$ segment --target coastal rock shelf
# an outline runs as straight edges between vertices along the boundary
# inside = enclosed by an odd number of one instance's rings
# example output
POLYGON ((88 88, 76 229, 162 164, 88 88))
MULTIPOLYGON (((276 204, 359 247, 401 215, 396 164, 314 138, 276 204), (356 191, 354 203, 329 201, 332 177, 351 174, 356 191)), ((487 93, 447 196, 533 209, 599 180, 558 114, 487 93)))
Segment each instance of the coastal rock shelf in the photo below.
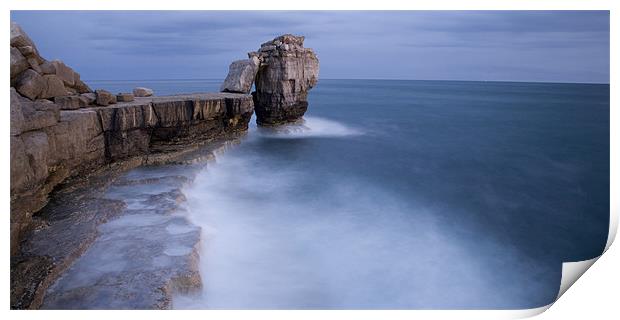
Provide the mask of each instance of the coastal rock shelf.
POLYGON ((12 251, 16 252, 20 235, 31 227, 32 213, 41 209, 47 201, 47 196, 54 187, 68 177, 88 172, 105 164, 134 157, 143 157, 144 163, 157 163, 165 160, 165 154, 185 150, 219 136, 246 130, 253 111, 253 103, 250 95, 227 93, 214 93, 138 98, 131 102, 116 104, 112 106, 83 108, 76 110, 59 110, 58 106, 50 102, 31 101, 20 96, 11 88, 11 192, 12 204, 11 223, 12 251))
POLYGON ((253 100, 249 94, 222 93, 193 94, 161 97, 155 97, 149 88, 135 88, 137 98, 120 93, 121 102, 117 102, 117 97, 104 90, 92 91, 80 78, 79 74, 59 60, 48 61, 41 56, 35 44, 18 24, 11 23, 10 43, 11 53, 10 123, 11 191, 11 255, 17 255, 22 235, 33 228, 32 215, 45 206, 50 192, 60 183, 72 176, 82 175, 107 164, 139 155, 150 163, 165 160, 165 156, 154 156, 172 152, 179 152, 223 134, 246 130, 253 111, 253 100))
POLYGON ((113 159, 120 159, 136 155, 156 152, 162 150, 168 146, 191 144, 229 132, 243 131, 247 130, 249 121, 253 112, 253 102, 249 95, 229 93, 206 93, 198 94, 151 97, 137 97, 133 102, 121 103, 108 107, 100 107, 90 108, 99 116, 106 143, 106 158, 113 159))
POLYGON ((200 240, 200 229, 189 222, 185 217, 183 188, 192 182, 197 173, 208 165, 208 161, 239 141, 231 137, 223 137, 193 151, 169 155, 167 161, 174 164, 151 166, 139 166, 140 160, 120 162, 103 171, 64 184, 52 193, 50 202, 36 215, 36 220, 46 224, 31 232, 22 243, 20 254, 11 260, 11 308, 22 309, 166 309, 171 307, 173 292, 188 293, 199 289, 202 285, 197 265, 199 257, 197 251, 200 240))
POLYGON ((103 199, 123 202, 124 208, 117 217, 97 227, 99 235, 88 250, 49 288, 42 305, 41 309, 169 309, 173 292, 189 292, 201 288, 201 280, 198 270, 198 249, 200 238, 200 228, 190 223, 182 214, 185 197, 180 189, 192 180, 197 166, 157 166, 136 168, 121 176, 105 192, 103 199))

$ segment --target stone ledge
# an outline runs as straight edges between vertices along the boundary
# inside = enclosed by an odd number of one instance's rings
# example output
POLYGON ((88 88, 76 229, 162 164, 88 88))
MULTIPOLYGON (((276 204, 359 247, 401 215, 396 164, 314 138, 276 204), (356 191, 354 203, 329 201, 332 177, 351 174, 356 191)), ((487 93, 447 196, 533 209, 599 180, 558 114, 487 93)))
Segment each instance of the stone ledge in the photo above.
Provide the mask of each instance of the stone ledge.
POLYGON ((72 176, 84 174, 101 165, 139 156, 175 152, 217 137, 247 130, 253 111, 252 97, 246 94, 224 93, 199 93, 167 96, 139 97, 131 102, 121 102, 111 106, 82 108, 75 110, 60 110, 51 102, 42 103, 29 101, 11 89, 11 126, 14 130, 11 139, 11 252, 17 253, 21 234, 31 228, 32 215, 47 203, 47 197, 57 184, 72 176))

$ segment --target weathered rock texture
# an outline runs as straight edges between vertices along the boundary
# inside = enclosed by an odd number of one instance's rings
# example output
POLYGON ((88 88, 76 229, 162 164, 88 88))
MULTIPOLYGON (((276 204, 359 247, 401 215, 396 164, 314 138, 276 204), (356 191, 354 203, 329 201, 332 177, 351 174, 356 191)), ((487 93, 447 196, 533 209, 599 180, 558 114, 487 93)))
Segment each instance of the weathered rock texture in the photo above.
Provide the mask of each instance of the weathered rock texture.
POLYGON ((172 292, 191 292, 201 287, 197 250, 200 238, 199 229, 178 213, 185 199, 182 190, 216 154, 238 142, 232 135, 211 141, 206 145, 177 152, 149 156, 149 161, 168 165, 138 167, 147 160, 133 157, 131 161, 116 162, 86 177, 78 177, 62 185, 52 193, 50 203, 35 216, 37 228, 31 231, 23 242, 19 255, 11 259, 11 309, 139 309, 170 308, 172 292))
POLYGON ((136 97, 146 97, 153 96, 154 93, 152 89, 143 87, 137 87, 133 89, 133 95, 136 97))
POLYGON ((34 43, 22 29, 15 23, 11 22, 10 39, 10 52, 11 50, 10 68, 11 86, 15 88, 21 95, 32 100, 37 99, 53 99, 56 97, 81 94, 82 93, 92 92, 88 86, 80 79, 80 75, 67 66, 61 61, 56 60, 52 61, 47 61, 41 57, 34 43))
POLYGON ((11 88, 11 139, 10 143, 11 205, 11 252, 16 253, 21 234, 30 227, 32 214, 42 208, 47 203, 47 194, 59 183, 71 175, 86 171, 106 162, 104 138, 97 113, 93 110, 61 111, 59 106, 47 100, 32 101, 19 95, 14 88, 11 88))
POLYGON ((109 92, 105 90, 100 89, 95 91, 96 97, 96 104, 100 106, 106 106, 110 104, 114 104, 117 102, 117 98, 109 92))
MULTIPOLYGON (((11 87, 10 91, 11 127, 10 149, 11 167, 11 255, 17 254, 22 234, 32 228, 32 215, 47 204, 48 195, 58 184, 69 177, 87 173, 102 165, 136 156, 148 156, 153 159, 153 155, 174 151, 228 133, 246 130, 253 110, 252 96, 244 94, 221 93, 160 97, 137 98, 133 101, 101 107, 92 104, 108 105, 116 102, 116 96, 102 89, 94 93, 80 80, 79 75, 60 61, 47 61, 40 56, 33 42, 17 24, 11 23, 11 87)), ((141 94, 150 95, 153 91, 139 90, 141 94)))
POLYGON ((131 93, 118 93, 116 97, 118 102, 129 102, 134 101, 135 96, 131 93))
POLYGON ((312 49, 303 47, 304 37, 290 35, 286 34, 261 45, 258 52, 249 53, 250 58, 259 57, 260 65, 255 82, 256 90, 253 94, 258 125, 271 125, 288 122, 295 121, 302 117, 306 111, 308 106, 307 98, 308 92, 318 82, 319 66, 319 61, 312 49))
POLYGON ((220 89, 223 92, 250 93, 254 80, 258 71, 260 62, 258 58, 255 56, 248 59, 235 61, 230 65, 228 74, 220 89))
POLYGON ((12 252, 16 252, 19 236, 30 226, 32 213, 41 209, 47 203, 47 194, 59 183, 70 176, 86 172, 103 164, 138 156, 144 156, 178 150, 224 134, 245 131, 254 109, 251 95, 224 93, 219 93, 137 98, 131 102, 122 102, 106 107, 92 107, 75 110, 60 110, 59 106, 47 100, 31 101, 21 96, 11 87, 11 236, 12 252))

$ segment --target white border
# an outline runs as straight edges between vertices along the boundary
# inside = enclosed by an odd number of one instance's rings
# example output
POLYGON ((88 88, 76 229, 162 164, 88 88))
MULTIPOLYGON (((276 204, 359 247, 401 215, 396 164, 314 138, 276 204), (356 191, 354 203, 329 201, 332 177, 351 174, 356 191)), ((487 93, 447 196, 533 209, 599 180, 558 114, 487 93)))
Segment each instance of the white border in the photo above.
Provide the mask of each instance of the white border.
MULTIPOLYGON (((114 0, 6 0, 1 3, 3 7, 2 18, 3 24, 8 28, 9 10, 242 10, 394 10, 398 9, 423 10, 611 10, 611 71, 610 75, 611 101, 611 164, 619 164, 618 152, 620 139, 617 127, 619 122, 615 77, 619 72, 615 57, 619 55, 617 39, 619 34, 617 21, 619 17, 618 10, 620 1, 606 0, 477 0, 461 1, 457 0, 425 1, 418 3, 390 0, 383 0, 379 2, 356 2, 354 7, 344 2, 321 0, 302 2, 275 0, 252 1, 244 0, 214 2, 190 0, 162 0, 140 1, 114 0)), ((163 319, 170 317, 196 318, 213 317, 224 319, 264 318, 269 319, 306 319, 327 318, 350 319, 408 319, 415 317, 430 319, 503 319, 533 316, 547 310, 548 306, 536 309, 511 311, 298 311, 172 311, 168 312, 142 311, 125 312, 121 311, 90 312, 86 311, 69 312, 65 311, 9 311, 5 318, 15 319, 50 318, 81 318, 108 319, 112 317, 144 317, 163 319)), ((573 303, 562 304, 562 300, 541 318, 566 319, 576 315, 575 308, 583 316, 592 314, 609 315, 617 313, 611 298, 619 295, 616 287, 620 282, 616 270, 620 270, 618 252, 614 252, 612 257, 608 251, 601 259, 607 264, 600 266, 596 265, 592 268, 598 270, 596 276, 586 274, 584 278, 597 279, 595 284, 589 283, 591 291, 574 293, 570 289, 565 296, 572 299, 573 303), (597 310, 588 310, 594 306, 597 310)), ((2 158, 2 191, 5 197, 1 208, 8 222, 9 166, 9 107, 2 109, 5 125, 0 126, 0 139, 4 152, 2 158)), ((619 208, 619 201, 612 195, 618 195, 618 169, 612 165, 611 170, 610 202, 611 208, 610 236, 605 250, 609 249, 617 231, 619 208)), ((5 313, 9 307, 9 260, 9 227, 7 222, 5 226, 5 236, 2 240, 5 260, 0 273, 5 276, 5 289, 0 292, 5 302, 5 313)), ((570 285, 568 279, 576 279, 599 258, 582 262, 565 264, 561 296, 570 285)), ((8 106, 9 94, 2 92, 3 106, 8 106)), ((4 88, 10 85, 8 77, 2 77, 4 88)), ((4 32, 2 41, 8 44, 8 32, 4 32)), ((8 66, 2 64, 3 74, 8 74, 8 66)), ((8 60, 8 50, 3 53, 4 61, 8 60)), ((583 287, 589 284, 577 283, 576 287, 583 287)))

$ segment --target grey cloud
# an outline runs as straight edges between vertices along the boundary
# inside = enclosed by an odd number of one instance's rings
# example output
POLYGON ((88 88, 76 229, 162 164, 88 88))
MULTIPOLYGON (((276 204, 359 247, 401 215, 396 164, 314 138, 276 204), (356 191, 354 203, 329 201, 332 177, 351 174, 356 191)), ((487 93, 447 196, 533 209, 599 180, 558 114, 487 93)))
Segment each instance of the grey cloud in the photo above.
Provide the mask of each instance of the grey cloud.
POLYGON ((536 81, 609 82, 609 12, 605 11, 143 11, 58 11, 48 12, 12 12, 12 19, 22 23, 47 56, 63 59, 79 70, 85 70, 84 78, 131 79, 138 73, 156 78, 177 77, 224 77, 229 61, 245 57, 246 52, 257 49, 261 43, 285 32, 306 35, 306 45, 315 49, 321 60, 323 78, 467 79, 536 81))

